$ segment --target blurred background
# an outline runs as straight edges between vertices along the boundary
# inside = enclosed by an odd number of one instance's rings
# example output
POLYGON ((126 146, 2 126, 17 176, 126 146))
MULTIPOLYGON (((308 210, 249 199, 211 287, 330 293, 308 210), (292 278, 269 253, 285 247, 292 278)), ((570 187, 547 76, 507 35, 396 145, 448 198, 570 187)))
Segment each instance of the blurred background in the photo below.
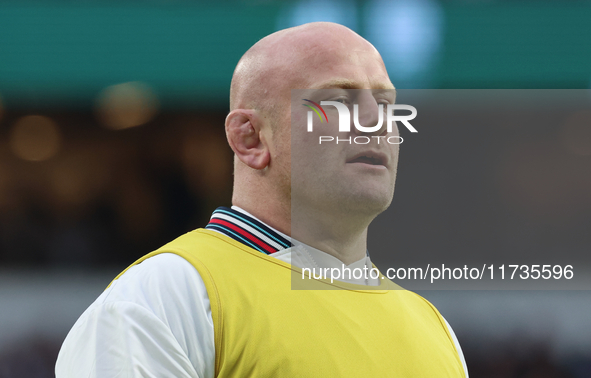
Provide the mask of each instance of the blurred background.
MULTIPOLYGON (((181 234, 205 224, 215 206, 231 204, 232 156, 223 132, 231 76, 238 59, 255 41, 277 30, 313 21, 334 21, 352 28, 373 43, 382 54, 396 88, 471 89, 577 89, 587 93, 591 87, 591 1, 545 1, 325 0, 290 2, 266 0, 211 2, 180 0, 0 1, 0 377, 54 377, 53 367, 61 342, 78 317, 118 273, 136 259, 181 234)), ((396 253, 407 256, 417 250, 445 253, 456 250, 516 253, 523 250, 552 257, 566 251, 583 255, 591 252, 591 114, 579 109, 546 123, 520 118, 518 108, 501 122, 463 122, 461 127, 432 128, 432 133, 403 146, 394 205, 390 215, 396 223, 387 231, 397 240, 396 253)), ((588 291, 438 291, 421 293, 435 303, 459 335, 472 377, 591 377, 591 296, 588 291)))

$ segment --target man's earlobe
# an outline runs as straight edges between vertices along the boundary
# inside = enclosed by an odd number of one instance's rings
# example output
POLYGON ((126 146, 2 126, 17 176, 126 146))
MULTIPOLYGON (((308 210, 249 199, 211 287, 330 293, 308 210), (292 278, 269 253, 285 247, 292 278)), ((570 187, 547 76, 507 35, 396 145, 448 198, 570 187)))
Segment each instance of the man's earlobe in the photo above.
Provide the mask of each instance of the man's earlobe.
POLYGON ((269 163, 270 157, 269 151, 265 142, 261 137, 260 128, 260 120, 254 110, 236 109, 227 116, 225 124, 227 138, 230 146, 238 158, 246 165, 254 169, 261 170, 267 167, 269 163))

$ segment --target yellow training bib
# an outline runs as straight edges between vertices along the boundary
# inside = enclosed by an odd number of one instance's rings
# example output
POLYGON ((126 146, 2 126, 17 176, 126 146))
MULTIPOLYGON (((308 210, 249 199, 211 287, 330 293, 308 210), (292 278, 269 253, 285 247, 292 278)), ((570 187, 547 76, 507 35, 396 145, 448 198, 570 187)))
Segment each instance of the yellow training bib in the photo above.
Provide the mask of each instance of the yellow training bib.
POLYGON ((186 259, 197 269, 205 284, 210 301, 214 326, 216 356, 215 377, 453 377, 458 378, 465 377, 462 365, 452 339, 441 315, 428 301, 416 294, 405 290, 387 290, 397 286, 386 279, 378 289, 368 290, 364 286, 314 281, 316 288, 342 287, 338 290, 291 290, 291 273, 299 269, 255 250, 214 231, 199 229, 186 234, 135 262, 132 266, 158 253, 174 253, 186 259))

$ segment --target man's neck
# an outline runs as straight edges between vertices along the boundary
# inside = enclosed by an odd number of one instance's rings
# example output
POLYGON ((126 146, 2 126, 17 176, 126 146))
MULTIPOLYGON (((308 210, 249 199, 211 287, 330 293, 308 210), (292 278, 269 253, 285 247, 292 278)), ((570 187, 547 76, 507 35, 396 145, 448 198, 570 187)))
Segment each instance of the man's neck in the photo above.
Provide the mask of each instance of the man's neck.
POLYGON ((337 258, 347 265, 359 260, 363 258, 367 252, 367 230, 368 223, 364 223, 342 217, 323 217, 324 213, 308 211, 307 216, 303 213, 294 211, 292 215, 291 225, 292 237, 315 248, 325 252, 337 258))
POLYGON ((289 212, 279 209, 270 209, 267 205, 251 206, 236 200, 233 205, 249 213, 274 229, 290 237, 333 256, 348 265, 363 258, 367 252, 367 230, 370 220, 356 219, 348 219, 348 217, 331 217, 329 220, 325 213, 311 211, 295 211, 289 212))

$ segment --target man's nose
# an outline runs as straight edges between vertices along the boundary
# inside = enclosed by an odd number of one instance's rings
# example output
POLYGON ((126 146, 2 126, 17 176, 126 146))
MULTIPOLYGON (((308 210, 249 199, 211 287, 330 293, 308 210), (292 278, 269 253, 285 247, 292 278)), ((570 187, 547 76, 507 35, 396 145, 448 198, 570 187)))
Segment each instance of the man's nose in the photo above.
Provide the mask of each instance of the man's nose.
POLYGON ((352 129, 355 135, 363 135, 378 136, 383 135, 387 132, 385 114, 385 104, 380 105, 368 90, 368 94, 359 96, 359 100, 357 108, 357 112, 353 111, 353 122, 352 129), (369 127, 377 130, 371 132, 359 130, 355 124, 355 120, 357 120, 359 125, 367 128, 369 127), (377 126, 381 121, 381 125, 378 129, 377 126))

